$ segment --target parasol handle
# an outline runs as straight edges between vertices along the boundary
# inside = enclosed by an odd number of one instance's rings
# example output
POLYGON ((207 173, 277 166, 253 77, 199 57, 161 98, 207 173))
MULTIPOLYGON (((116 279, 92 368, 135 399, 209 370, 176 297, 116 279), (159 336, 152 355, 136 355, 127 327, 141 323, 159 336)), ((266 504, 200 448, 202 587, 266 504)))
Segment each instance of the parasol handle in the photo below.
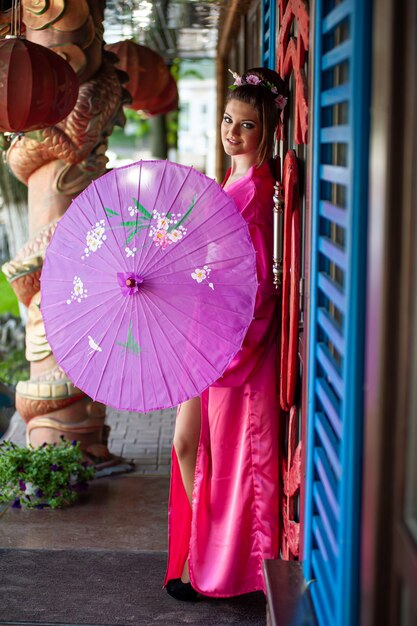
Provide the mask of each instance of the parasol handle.
POLYGON ((273 201, 274 205, 273 210, 273 265, 272 269, 273 273, 273 284, 277 290, 281 288, 282 284, 283 260, 283 235, 284 207, 285 203, 282 185, 277 181, 274 186, 274 192, 273 201))

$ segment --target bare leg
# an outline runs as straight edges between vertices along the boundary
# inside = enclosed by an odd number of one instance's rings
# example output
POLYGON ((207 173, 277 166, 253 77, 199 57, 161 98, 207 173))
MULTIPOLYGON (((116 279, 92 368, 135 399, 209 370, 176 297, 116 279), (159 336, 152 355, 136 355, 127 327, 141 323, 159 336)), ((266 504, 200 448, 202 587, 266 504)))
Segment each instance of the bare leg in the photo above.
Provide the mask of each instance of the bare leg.
POLYGON ((199 397, 183 402, 177 416, 173 443, 177 456, 184 486, 188 499, 191 505, 192 494, 194 481, 196 458, 201 426, 201 402, 199 397))
MULTIPOLYGON (((197 453, 201 424, 201 402, 199 397, 187 401, 182 404, 178 413, 176 422, 174 438, 174 446, 177 456, 183 483, 191 507, 197 453)), ((188 561, 186 560, 182 576, 183 582, 189 582, 188 561)))

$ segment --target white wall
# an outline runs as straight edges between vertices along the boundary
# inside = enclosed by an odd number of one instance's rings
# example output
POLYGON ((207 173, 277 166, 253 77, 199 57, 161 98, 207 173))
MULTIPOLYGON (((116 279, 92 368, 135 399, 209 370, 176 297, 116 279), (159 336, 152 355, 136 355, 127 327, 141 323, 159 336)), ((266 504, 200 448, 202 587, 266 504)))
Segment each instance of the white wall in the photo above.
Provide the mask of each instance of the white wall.
POLYGON ((191 165, 204 172, 210 177, 215 178, 215 151, 216 121, 216 91, 214 78, 201 79, 189 78, 182 78, 179 82, 180 113, 179 117, 178 150, 177 161, 183 164, 191 165))

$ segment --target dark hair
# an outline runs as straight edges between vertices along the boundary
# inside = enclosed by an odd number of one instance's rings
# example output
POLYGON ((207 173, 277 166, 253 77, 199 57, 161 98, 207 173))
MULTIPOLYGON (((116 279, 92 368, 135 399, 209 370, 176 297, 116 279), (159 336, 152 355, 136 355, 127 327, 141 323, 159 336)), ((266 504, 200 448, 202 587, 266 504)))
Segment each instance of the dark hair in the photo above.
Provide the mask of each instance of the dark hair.
POLYGON ((230 91, 226 99, 226 104, 230 101, 234 99, 244 102, 253 106, 257 112, 262 128, 262 135, 259 147, 259 166, 272 157, 275 134, 276 129, 279 123, 281 110, 276 106, 275 99, 278 95, 286 96, 287 90, 284 82, 275 71, 267 68, 253 68, 248 70, 241 76, 242 84, 230 91), (269 87, 261 84, 250 84, 246 83, 247 76, 257 76, 264 83, 268 83, 276 87, 277 93, 273 93, 269 87))

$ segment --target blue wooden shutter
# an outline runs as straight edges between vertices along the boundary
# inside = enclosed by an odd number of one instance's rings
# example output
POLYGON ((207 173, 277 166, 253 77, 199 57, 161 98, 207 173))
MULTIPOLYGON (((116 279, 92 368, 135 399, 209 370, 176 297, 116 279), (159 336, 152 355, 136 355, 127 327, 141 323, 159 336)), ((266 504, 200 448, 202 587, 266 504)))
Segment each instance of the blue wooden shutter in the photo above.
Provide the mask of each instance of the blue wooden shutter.
POLYGON ((275 46, 276 24, 276 0, 262 0, 262 66, 267 67, 271 69, 275 69, 275 46))
POLYGON ((312 217, 308 371, 308 415, 304 556, 304 576, 311 581, 310 591, 320 626, 355 626, 358 618, 359 549, 363 407, 364 343, 368 172, 369 108, 370 98, 370 39, 371 33, 370 2, 366 0, 316 0, 315 6, 314 84, 313 88, 312 217))

